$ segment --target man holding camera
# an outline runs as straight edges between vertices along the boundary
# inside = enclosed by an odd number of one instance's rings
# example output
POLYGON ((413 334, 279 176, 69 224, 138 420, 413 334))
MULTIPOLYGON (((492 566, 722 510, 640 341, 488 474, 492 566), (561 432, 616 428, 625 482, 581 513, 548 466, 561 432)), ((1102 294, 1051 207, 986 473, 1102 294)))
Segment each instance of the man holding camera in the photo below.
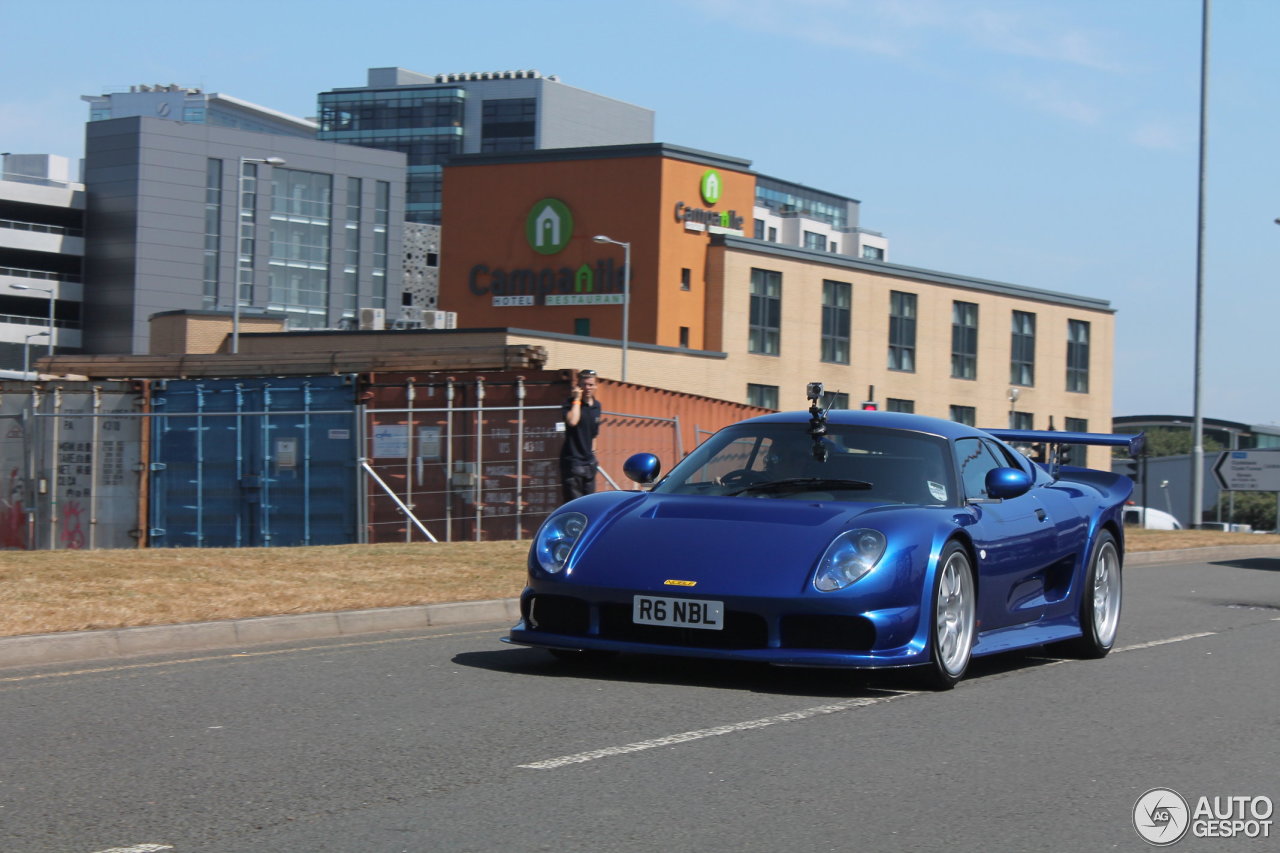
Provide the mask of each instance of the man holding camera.
POLYGON ((578 371, 577 380, 570 397, 562 406, 562 418, 565 425, 565 436, 560 455, 560 467, 563 497, 565 502, 594 492, 597 463, 594 451, 594 443, 599 431, 601 412, 601 406, 595 395, 598 374, 593 370, 578 371))

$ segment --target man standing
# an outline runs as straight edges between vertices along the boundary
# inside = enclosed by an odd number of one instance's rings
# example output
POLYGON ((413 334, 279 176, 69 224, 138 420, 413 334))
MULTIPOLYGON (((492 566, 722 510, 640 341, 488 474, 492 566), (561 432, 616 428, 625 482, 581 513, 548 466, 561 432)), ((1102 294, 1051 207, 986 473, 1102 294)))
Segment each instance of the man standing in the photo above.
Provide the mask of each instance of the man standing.
POLYGON ((594 443, 599 431, 601 407, 595 396, 597 377, 595 370, 583 370, 578 372, 577 381, 570 398, 562 405, 562 416, 565 426, 565 436, 560 455, 560 467, 564 502, 594 492, 597 463, 594 451, 594 443))

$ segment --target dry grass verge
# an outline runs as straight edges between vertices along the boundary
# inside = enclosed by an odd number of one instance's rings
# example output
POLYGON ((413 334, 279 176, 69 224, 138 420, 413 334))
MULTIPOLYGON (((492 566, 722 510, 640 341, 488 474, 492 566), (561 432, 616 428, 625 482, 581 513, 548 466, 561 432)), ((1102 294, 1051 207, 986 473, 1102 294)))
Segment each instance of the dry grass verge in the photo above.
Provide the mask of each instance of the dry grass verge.
MULTIPOLYGON (((261 616, 517 597, 523 585, 528 542, 503 541, 400 545, 364 545, 263 549, 183 549, 16 552, 0 552, 0 636, 190 622, 261 616)), ((1222 545, 1258 545, 1279 543, 1278 537, 1208 531, 1129 531, 1129 551, 1165 550, 1222 545)))

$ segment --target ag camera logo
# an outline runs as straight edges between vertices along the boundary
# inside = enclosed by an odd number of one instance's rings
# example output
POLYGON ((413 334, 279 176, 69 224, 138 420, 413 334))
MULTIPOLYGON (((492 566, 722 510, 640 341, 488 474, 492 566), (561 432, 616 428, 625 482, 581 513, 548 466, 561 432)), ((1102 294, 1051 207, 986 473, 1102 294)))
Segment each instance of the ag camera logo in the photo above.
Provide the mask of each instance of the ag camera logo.
POLYGON ((1133 806, 1133 826, 1143 840, 1155 846, 1174 845, 1189 833, 1196 838, 1269 838, 1274 805, 1268 797, 1231 796, 1199 797, 1194 808, 1176 791, 1166 788, 1153 788, 1142 795, 1133 806))
POLYGON ((1176 843, 1185 835, 1189 826, 1189 810, 1185 799, 1175 791, 1165 788, 1154 788, 1143 794, 1135 804, 1133 814, 1134 827, 1143 840, 1157 846, 1166 846, 1176 843))

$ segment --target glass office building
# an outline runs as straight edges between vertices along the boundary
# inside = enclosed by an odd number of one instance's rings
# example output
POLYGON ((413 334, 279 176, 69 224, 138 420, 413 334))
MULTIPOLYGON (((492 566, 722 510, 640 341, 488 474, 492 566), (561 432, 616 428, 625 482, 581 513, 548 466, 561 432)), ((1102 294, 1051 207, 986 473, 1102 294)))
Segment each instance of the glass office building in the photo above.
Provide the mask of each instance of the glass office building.
POLYGON ((406 219, 412 223, 440 224, 441 218, 442 166, 452 154, 498 152, 649 142, 653 139, 653 111, 571 87, 536 70, 426 75, 400 68, 369 68, 366 87, 335 89, 318 95, 319 127, 317 138, 338 143, 399 151, 407 155, 406 219))

